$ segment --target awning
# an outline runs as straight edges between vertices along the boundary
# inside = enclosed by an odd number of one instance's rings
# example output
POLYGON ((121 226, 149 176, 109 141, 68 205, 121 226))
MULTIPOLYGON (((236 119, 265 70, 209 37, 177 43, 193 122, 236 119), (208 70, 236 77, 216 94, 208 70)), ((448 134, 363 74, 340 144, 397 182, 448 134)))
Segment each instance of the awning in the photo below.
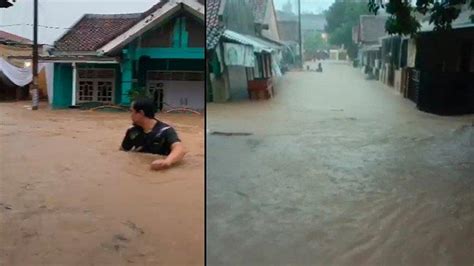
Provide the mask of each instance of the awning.
POLYGON ((224 61, 227 66, 234 66, 255 67, 255 56, 254 51, 251 46, 247 45, 243 45, 234 43, 229 43, 225 42, 223 43, 224 53, 224 61))
POLYGON ((270 42, 258 37, 241 34, 230 30, 225 30, 222 36, 227 39, 241 44, 246 45, 252 46, 255 53, 259 53, 266 52, 270 53, 279 50, 281 50, 281 47, 276 44, 270 42))

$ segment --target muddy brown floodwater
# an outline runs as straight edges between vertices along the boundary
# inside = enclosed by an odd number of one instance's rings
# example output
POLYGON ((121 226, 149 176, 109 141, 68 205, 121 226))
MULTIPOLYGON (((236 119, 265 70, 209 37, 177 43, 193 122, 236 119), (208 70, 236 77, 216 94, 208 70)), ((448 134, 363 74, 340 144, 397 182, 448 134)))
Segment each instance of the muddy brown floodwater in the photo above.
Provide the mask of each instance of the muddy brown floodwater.
POLYGON ((324 73, 308 72, 293 72, 285 74, 276 88, 276 97, 268 101, 256 102, 246 101, 207 105, 208 136, 207 141, 207 242, 208 266, 230 265, 349 265, 394 265, 469 265, 474 265, 474 115, 442 117, 418 111, 413 103, 377 81, 365 80, 360 71, 345 64, 324 61, 324 73))
POLYGON ((188 114, 173 114, 159 115, 160 119, 174 126, 189 152, 181 165, 163 172, 149 171, 150 164, 156 156, 117 151, 124 133, 130 124, 129 113, 110 113, 73 110, 51 111, 43 103, 38 111, 32 112, 24 107, 28 102, 0 103, 0 265, 125 265, 129 264, 148 265, 202 265, 204 257, 204 153, 203 116, 188 114))

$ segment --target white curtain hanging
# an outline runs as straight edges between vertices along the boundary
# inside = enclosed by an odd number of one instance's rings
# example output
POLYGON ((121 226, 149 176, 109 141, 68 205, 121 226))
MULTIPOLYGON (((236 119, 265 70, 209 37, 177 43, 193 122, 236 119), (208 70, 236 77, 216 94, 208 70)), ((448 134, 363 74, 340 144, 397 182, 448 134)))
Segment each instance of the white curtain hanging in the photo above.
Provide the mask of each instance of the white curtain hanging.
MULTIPOLYGON (((23 68, 17 67, 11 64, 3 58, 0 58, 0 72, 1 72, 14 84, 21 87, 25 86, 32 82, 32 66, 23 68)), ((42 64, 38 64, 38 73, 40 72, 45 65, 44 63, 40 63, 42 64)))
MULTIPOLYGON (((2 77, 6 77, 7 81, 17 86, 22 87, 27 85, 32 82, 32 66, 23 68, 17 67, 11 64, 3 58, 0 58, 0 72, 2 77)), ((42 71, 44 67, 45 73, 47 86, 48 102, 52 104, 53 95, 54 73, 54 63, 39 63, 38 66, 38 73, 42 71)))

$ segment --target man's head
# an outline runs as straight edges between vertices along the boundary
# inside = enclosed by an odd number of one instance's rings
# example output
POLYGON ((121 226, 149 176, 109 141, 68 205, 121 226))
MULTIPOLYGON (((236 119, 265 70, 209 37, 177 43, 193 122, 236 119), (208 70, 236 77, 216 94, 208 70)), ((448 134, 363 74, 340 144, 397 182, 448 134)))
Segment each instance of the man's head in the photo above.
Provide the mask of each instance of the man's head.
POLYGON ((141 126, 149 119, 154 119, 157 109, 153 100, 146 98, 140 98, 142 99, 138 99, 133 102, 130 109, 132 114, 131 113, 131 118, 134 124, 141 126))

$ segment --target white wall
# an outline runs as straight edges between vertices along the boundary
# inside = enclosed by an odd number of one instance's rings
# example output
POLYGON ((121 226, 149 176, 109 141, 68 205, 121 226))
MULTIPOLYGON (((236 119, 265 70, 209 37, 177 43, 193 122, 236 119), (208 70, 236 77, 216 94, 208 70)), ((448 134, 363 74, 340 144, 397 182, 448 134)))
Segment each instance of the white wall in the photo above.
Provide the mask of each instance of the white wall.
POLYGON ((411 39, 408 41, 407 54, 407 67, 415 67, 416 49, 416 43, 415 39, 411 39))
POLYGON ((224 102, 229 100, 230 96, 229 91, 226 84, 227 84, 227 79, 228 79, 225 73, 224 73, 218 78, 216 78, 214 74, 210 73, 210 78, 212 89, 212 101, 217 102, 224 102))
MULTIPOLYGON (((164 81, 164 99, 163 97, 164 102, 173 107, 184 107, 193 109, 204 110, 205 101, 204 88, 204 81, 164 81), (183 105, 180 100, 183 99, 187 99, 187 105, 183 105)), ((169 109, 170 107, 165 105, 163 109, 169 109)))
POLYGON ((274 5, 273 0, 269 0, 268 2, 267 0, 267 4, 264 22, 269 24, 269 29, 267 30, 263 30, 262 33, 263 36, 274 40, 280 40, 279 34, 278 33, 277 22, 274 10, 274 5))
POLYGON ((244 67, 236 66, 228 66, 229 83, 230 99, 233 100, 245 98, 248 96, 248 90, 247 92, 248 87, 246 75, 246 71, 244 67))

